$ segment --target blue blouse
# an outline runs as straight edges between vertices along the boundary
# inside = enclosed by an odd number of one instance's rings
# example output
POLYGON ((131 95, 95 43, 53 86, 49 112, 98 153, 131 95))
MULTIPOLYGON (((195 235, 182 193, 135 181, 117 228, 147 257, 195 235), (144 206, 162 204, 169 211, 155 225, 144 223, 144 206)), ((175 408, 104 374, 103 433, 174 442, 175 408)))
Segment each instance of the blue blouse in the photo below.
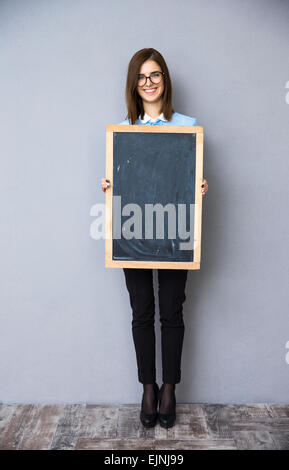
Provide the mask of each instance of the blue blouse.
MULTIPOLYGON (((175 112, 174 112, 170 121, 167 121, 162 118, 161 115, 156 119, 151 119, 147 120, 144 124, 140 119, 140 115, 138 118, 136 122, 135 121, 135 125, 161 125, 192 126, 196 126, 198 125, 197 120, 195 117, 191 117, 186 115, 175 112)), ((127 125, 132 123, 127 119, 119 123, 119 125, 127 125)))

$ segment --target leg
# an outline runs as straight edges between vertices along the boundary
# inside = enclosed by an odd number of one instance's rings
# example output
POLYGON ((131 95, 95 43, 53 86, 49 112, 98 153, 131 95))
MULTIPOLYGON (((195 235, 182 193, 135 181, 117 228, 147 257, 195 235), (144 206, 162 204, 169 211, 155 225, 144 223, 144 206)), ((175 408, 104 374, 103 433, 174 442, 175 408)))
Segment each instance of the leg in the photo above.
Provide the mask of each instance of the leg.
POLYGON ((164 269, 158 269, 159 287, 159 299, 162 345, 162 356, 163 378, 163 383, 174 384, 179 383, 181 379, 181 360, 184 332, 185 328, 183 318, 183 303, 186 299, 185 290, 188 270, 164 269))
POLYGON ((155 354, 155 332, 154 328, 155 312, 155 304, 153 286, 152 269, 123 268, 125 276, 126 284, 129 293, 132 312, 132 331, 136 354, 138 370, 138 380, 143 384, 153 384, 156 379, 155 354))

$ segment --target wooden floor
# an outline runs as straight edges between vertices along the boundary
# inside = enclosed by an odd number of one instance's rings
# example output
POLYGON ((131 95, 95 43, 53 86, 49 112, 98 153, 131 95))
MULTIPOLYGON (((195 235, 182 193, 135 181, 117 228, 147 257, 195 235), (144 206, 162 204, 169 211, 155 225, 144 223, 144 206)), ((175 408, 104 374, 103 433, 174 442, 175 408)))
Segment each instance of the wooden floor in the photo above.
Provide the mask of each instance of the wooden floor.
POLYGON ((98 449, 118 450, 143 449, 151 450, 212 449, 289 449, 289 405, 279 404, 218 405, 208 404, 176 404, 177 417, 175 426, 166 430, 158 424, 152 429, 145 429, 139 420, 140 404, 126 405, 93 405, 79 404, 57 405, 50 404, 40 405, 13 405, 1 404, 0 409, 0 449, 33 449, 93 450, 98 449))

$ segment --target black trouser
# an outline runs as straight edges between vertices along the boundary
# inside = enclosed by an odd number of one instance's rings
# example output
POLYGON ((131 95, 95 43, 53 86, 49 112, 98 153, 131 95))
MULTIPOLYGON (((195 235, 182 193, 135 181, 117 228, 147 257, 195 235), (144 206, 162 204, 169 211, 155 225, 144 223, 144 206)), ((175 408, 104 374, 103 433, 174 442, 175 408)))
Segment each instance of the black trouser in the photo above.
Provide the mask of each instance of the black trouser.
MULTIPOLYGON (((183 320, 183 303, 186 299, 185 290, 188 270, 166 269, 158 269, 158 278, 159 284, 158 289, 161 330, 162 364, 162 374, 163 382, 175 384, 180 382, 181 376, 181 360, 184 332, 185 328, 183 320)), ((155 303, 153 287, 153 273, 152 269, 123 268, 125 276, 126 284, 129 294, 132 311, 132 332, 136 353, 138 372, 138 380, 144 384, 156 382, 155 349, 155 331, 154 327, 155 313, 155 303)))

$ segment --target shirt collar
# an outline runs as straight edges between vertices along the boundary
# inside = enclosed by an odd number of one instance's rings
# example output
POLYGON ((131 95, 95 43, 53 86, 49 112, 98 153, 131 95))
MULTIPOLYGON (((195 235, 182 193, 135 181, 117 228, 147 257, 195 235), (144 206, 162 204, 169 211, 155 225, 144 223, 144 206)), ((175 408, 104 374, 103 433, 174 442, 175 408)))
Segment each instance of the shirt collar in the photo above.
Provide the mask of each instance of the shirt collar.
POLYGON ((153 123, 154 122, 158 120, 167 121, 164 117, 163 113, 161 113, 158 117, 154 119, 146 113, 144 113, 144 117, 142 120, 139 116, 140 121, 143 123, 145 123, 149 121, 150 119, 153 123))

